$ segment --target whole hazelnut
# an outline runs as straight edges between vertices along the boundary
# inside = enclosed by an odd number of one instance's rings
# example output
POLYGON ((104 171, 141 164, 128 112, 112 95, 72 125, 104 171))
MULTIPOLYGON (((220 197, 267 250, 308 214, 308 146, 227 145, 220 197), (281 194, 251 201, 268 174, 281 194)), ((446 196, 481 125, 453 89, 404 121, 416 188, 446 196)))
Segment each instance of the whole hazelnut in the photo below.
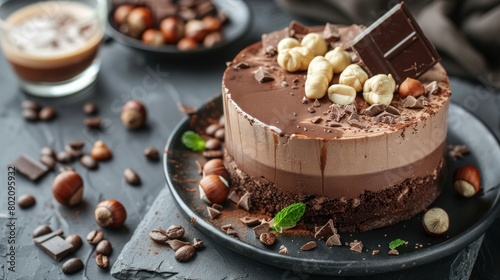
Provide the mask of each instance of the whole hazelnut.
POLYGON ((53 195, 56 200, 63 205, 68 206, 72 206, 77 204, 82 201, 83 193, 83 181, 80 175, 73 171, 64 171, 56 176, 54 180, 52 185, 52 189, 53 195))
POLYGON ((126 102, 122 108, 120 116, 123 125, 129 129, 138 129, 144 126, 147 120, 147 112, 145 107, 142 102, 135 100, 131 100, 126 102))
POLYGON ((406 78, 403 82, 399 87, 399 92, 400 96, 404 98, 410 95, 415 96, 413 97, 418 97, 424 94, 425 92, 425 88, 421 82, 415 79, 410 78, 406 78))
POLYGON ((479 171, 475 166, 471 165, 466 165, 457 169, 454 175, 454 186, 457 192, 461 195, 465 197, 469 197, 473 196, 478 193, 481 187, 481 177, 479 171))
POLYGON ((163 44, 164 44, 164 38, 161 31, 154 29, 149 29, 145 31, 142 36, 142 42, 147 45, 155 46, 159 46, 163 44))
POLYGON ((112 153, 111 152, 107 146, 104 141, 100 140, 96 142, 95 142, 92 148, 90 153, 91 157, 95 159, 95 160, 102 161, 108 160, 112 157, 112 153))
POLYGON ((221 159, 215 158, 217 159, 212 159, 206 162, 203 167, 203 176, 206 176, 214 174, 220 176, 221 176, 228 181, 229 181, 230 177, 229 173, 225 167, 223 162, 221 159))
POLYGON ((198 42, 202 42, 205 38, 208 33, 202 20, 196 20, 192 19, 194 20, 190 20, 186 23, 185 30, 185 37, 194 39, 198 42))
POLYGON ((210 32, 205 38, 203 42, 204 47, 209 48, 210 48, 222 42, 223 41, 222 36, 220 32, 210 32))
POLYGON ((426 211, 422 219, 423 225, 425 230, 428 234, 438 236, 443 234, 447 232, 449 228, 449 217, 445 210, 435 207, 437 208, 432 208, 426 211))
POLYGON ((218 175, 213 174, 209 175, 203 177, 199 183, 200 200, 201 199, 211 204, 215 203, 219 203, 223 202, 226 198, 229 192, 229 186, 227 180, 222 177, 218 175))
POLYGON ((185 38, 187 37, 183 38, 177 43, 177 48, 184 51, 187 50, 192 50, 198 48, 199 46, 198 42, 192 38, 185 38))
POLYGON ((165 42, 165 43, 174 44, 176 43, 183 37, 184 33, 184 25, 183 21, 176 17, 172 16, 166 18, 161 21, 160 25, 160 29, 163 35, 165 42))
POLYGON ((126 22, 129 14, 134 8, 134 6, 130 4, 125 4, 118 6, 115 11, 113 17, 114 20, 117 25, 120 25, 126 22))
POLYGON ((205 30, 208 30, 206 31, 211 32, 220 31, 222 24, 219 18, 212 16, 207 16, 202 19, 202 20, 205 30))
POLYGON ((118 201, 113 199, 107 199, 109 200, 104 200, 97 204, 94 211, 94 216, 96 221, 101 227, 110 228, 117 228, 123 225, 126 219, 127 215, 125 207, 118 201))
POLYGON ((132 9, 128 15, 126 21, 127 25, 129 29, 129 34, 133 37, 137 38, 146 30, 153 26, 153 15, 149 8, 143 6, 139 6, 132 9))

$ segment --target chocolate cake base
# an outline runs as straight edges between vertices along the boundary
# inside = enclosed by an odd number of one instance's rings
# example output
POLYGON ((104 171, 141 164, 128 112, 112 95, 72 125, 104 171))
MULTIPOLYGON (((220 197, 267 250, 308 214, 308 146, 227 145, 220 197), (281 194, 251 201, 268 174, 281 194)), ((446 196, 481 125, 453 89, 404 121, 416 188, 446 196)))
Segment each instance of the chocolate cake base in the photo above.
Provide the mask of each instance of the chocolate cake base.
POLYGON ((432 175, 420 178, 407 179, 400 184, 391 186, 381 191, 374 192, 366 191, 354 199, 343 198, 331 198, 322 196, 302 194, 298 195, 279 191, 269 182, 262 178, 255 180, 239 169, 231 156, 226 153, 225 158, 226 167, 231 175, 231 187, 240 197, 247 192, 251 194, 249 204, 251 212, 259 212, 273 216, 283 208, 293 203, 302 202, 306 204, 306 212, 302 219, 306 225, 314 226, 326 223, 329 219, 333 219, 336 228, 343 232, 362 232, 395 224, 403 220, 407 220, 427 208, 438 196, 441 192, 445 173, 445 155, 432 175))

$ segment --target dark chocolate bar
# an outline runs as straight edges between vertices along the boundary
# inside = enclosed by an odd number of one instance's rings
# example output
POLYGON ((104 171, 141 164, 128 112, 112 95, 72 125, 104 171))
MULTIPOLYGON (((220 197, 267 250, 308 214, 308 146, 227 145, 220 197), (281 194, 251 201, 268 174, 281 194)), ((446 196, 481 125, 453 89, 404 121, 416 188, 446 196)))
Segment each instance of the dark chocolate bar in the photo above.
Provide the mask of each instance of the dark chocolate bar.
POLYGON ((48 172, 49 168, 40 162, 26 155, 22 155, 15 160, 15 161, 10 164, 10 166, 15 166, 16 170, 28 177, 30 180, 34 181, 36 180, 48 172))
POLYGON ((425 36, 408 9, 405 3, 401 2, 380 18, 354 39, 352 48, 356 53, 361 61, 363 66, 370 76, 381 74, 391 74, 399 84, 408 77, 417 78, 428 70, 434 65, 440 61, 440 57, 435 48, 425 36))

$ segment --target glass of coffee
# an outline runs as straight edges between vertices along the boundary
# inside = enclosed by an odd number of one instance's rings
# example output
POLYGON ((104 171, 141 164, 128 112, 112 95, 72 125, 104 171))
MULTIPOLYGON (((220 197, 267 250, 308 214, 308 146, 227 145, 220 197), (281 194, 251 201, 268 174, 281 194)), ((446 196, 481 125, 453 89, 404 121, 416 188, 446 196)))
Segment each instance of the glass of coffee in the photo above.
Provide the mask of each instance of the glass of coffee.
POLYGON ((98 53, 104 34, 107 5, 107 0, 2 0, 0 4, 0 42, 5 57, 20 80, 20 84, 23 90, 34 95, 48 97, 54 97, 72 94, 80 91, 87 87, 95 81, 100 65, 98 53))

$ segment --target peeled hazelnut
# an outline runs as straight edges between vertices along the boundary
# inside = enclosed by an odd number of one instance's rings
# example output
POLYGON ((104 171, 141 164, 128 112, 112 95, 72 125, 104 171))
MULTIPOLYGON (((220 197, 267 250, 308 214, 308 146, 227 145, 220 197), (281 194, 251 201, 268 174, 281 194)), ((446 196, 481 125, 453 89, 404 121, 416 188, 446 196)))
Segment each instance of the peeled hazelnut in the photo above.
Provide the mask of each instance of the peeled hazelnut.
POLYGON ((73 171, 64 171, 56 176, 53 182, 52 186, 52 190, 54 198, 60 203, 67 206, 72 206, 77 204, 82 201, 83 193, 83 181, 80 175, 73 171))
POLYGON ((118 6, 115 11, 113 17, 114 20, 117 25, 120 25, 126 22, 127 18, 129 14, 134 8, 134 6, 130 4, 124 4, 119 6, 118 6))
POLYGON ((189 38, 191 38, 197 41, 198 42, 202 42, 205 38, 208 33, 202 20, 190 20, 186 23, 185 28, 185 36, 189 38))
POLYGON ((148 8, 143 6, 139 6, 132 9, 128 15, 126 22, 129 29, 129 34, 133 37, 138 37, 146 30, 153 26, 153 14, 148 8))
POLYGON ((92 158, 99 161, 103 161, 108 160, 112 157, 112 153, 111 152, 107 146, 104 141, 100 140, 96 142, 95 142, 92 149, 90 154, 92 158))
POLYGON ((337 84, 330 86, 328 89, 328 96, 331 101, 340 105, 346 105, 351 103, 354 101, 356 96, 356 92, 354 88, 350 86, 338 84, 337 84))
POLYGON ((340 75, 339 80, 339 84, 350 86, 354 88, 356 92, 363 90, 364 83, 369 79, 368 75, 359 65, 355 64, 351 64, 344 69, 340 75))
POLYGON ((404 98, 410 95, 415 96, 413 97, 418 97, 424 94, 425 92, 425 88, 421 82, 415 79, 410 78, 406 78, 405 81, 403 81, 399 87, 399 92, 400 96, 404 98))
POLYGON ((160 29, 163 35, 165 42, 170 44, 174 44, 176 43, 183 37, 184 33, 184 24, 181 20, 176 17, 171 16, 166 18, 161 21, 160 25, 160 29))
POLYGON ((454 186, 457 192, 461 195, 465 197, 469 197, 473 196, 478 193, 481 187, 481 177, 479 171, 475 166, 471 165, 466 165, 457 169, 454 175, 454 186))
POLYGON ((307 33, 309 34, 305 35, 301 42, 301 45, 308 48, 314 56, 322 56, 326 54, 328 48, 327 47, 327 43, 323 36, 321 34, 315 33, 307 33))
POLYGON ((301 70, 307 70, 310 63, 314 57, 314 56, 308 48, 304 47, 294 47, 292 48, 283 50, 278 52, 277 61, 281 68, 282 68, 289 72, 295 72, 301 70))
POLYGON ((203 177, 199 184, 200 199, 201 199, 211 204, 215 203, 219 203, 223 202, 226 198, 229 192, 229 186, 227 180, 222 177, 218 175, 213 174, 209 175, 203 177))
POLYGON ((220 176, 221 176, 228 181, 229 181, 230 177, 229 173, 225 167, 223 161, 220 159, 211 159, 204 164, 203 169, 203 176, 206 176, 214 174, 220 176))
POLYGON ((154 29, 149 29, 145 31, 142 36, 142 42, 147 45, 155 46, 159 46, 163 44, 164 44, 164 38, 162 32, 158 30, 154 29))
POLYGON ((278 43, 277 50, 278 52, 282 51, 286 49, 290 49, 295 47, 299 47, 300 46, 300 42, 297 39, 288 37, 283 39, 278 43))
POLYGON ((109 199, 100 202, 96 207, 94 211, 94 216, 97 223, 101 226, 107 228, 117 228, 123 225, 126 219, 127 215, 125 207, 118 201, 113 199, 109 199))
POLYGON ((205 16, 202 21, 204 25, 204 29, 209 32, 213 32, 221 30, 222 24, 219 18, 212 16, 205 16))
POLYGON ((192 50, 198 48, 199 46, 198 42, 192 38, 183 38, 178 42, 177 47, 180 50, 192 50))
POLYGON ((387 75, 383 74, 378 74, 365 81, 363 88, 363 96, 366 102, 372 105, 375 104, 381 104, 390 105, 393 97, 393 93, 396 85, 394 80, 391 74, 387 75))
POLYGON ((449 217, 447 213, 443 209, 439 208, 432 208, 427 210, 424 215, 422 219, 424 228, 427 233, 431 235, 435 235, 438 236, 443 234, 447 232, 449 228, 449 217))
POLYGON ((320 56, 316 56, 310 63, 308 67, 307 76, 305 86, 305 94, 307 98, 312 99, 320 99, 326 95, 329 83, 332 79, 333 75, 333 67, 324 57, 320 56))
POLYGON ((144 126, 147 120, 147 112, 145 107, 142 102, 135 100, 131 100, 126 102, 122 108, 120 116, 123 125, 129 129, 138 129, 144 126))
POLYGON ((330 51, 325 54, 325 58, 332 64, 334 73, 338 74, 345 70, 351 63, 352 62, 350 54, 344 50, 340 47, 336 47, 336 48, 330 51))

